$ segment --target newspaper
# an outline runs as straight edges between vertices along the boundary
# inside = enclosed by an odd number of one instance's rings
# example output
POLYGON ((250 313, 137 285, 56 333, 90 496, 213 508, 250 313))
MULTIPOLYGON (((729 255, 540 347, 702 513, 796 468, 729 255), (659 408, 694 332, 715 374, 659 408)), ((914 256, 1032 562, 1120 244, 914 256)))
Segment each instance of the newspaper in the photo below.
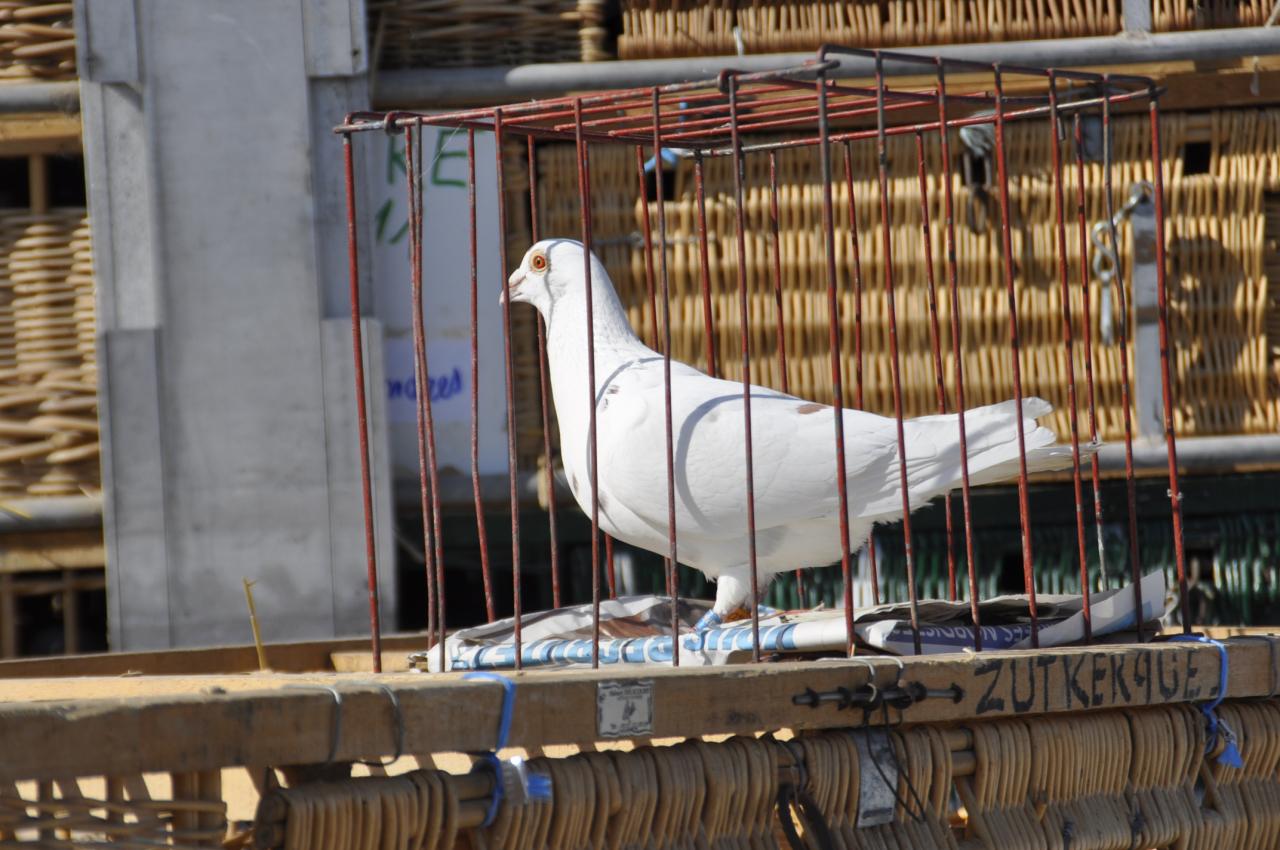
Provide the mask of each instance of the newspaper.
MULTIPOLYGON (((647 595, 601 601, 599 660, 602 665, 670 665, 677 648, 682 666, 704 666, 739 663, 750 659, 754 633, 749 619, 728 623, 697 633, 692 626, 710 606, 708 601, 679 599, 678 616, 680 631, 677 644, 671 637, 671 601, 667 597, 647 595)), ((593 656, 592 605, 586 604, 525 615, 522 620, 521 666, 528 668, 591 665, 593 656)), ((828 654, 845 650, 846 634, 843 609, 794 612, 766 611, 759 619, 760 652, 772 656, 828 654)), ((454 632, 445 645, 445 670, 508 669, 515 667, 514 621, 509 619, 454 632)), ((969 603, 922 599, 917 606, 922 653, 930 654, 972 650, 974 645, 969 603)), ((915 650, 907 603, 859 608, 854 619, 857 644, 875 651, 907 655, 915 650)), ((979 606, 983 649, 1025 648, 1030 645, 1029 605, 1024 595, 1008 595, 982 601, 979 606)), ((1083 639, 1083 598, 1078 595, 1047 595, 1037 597, 1038 633, 1040 647, 1065 646, 1083 639)), ((1100 637, 1134 629, 1138 619, 1132 586, 1090 594, 1093 636, 1100 637)), ((1170 604, 1163 572, 1155 571, 1142 578, 1142 623, 1159 620, 1170 604)), ((438 649, 411 655, 415 669, 441 672, 438 649)))

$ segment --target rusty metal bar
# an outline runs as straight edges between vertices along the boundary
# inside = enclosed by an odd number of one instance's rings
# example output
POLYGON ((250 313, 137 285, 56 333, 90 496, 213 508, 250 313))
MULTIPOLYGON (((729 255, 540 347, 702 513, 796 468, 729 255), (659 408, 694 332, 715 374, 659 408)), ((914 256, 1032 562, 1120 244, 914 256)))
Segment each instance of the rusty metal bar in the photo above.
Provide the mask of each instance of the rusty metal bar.
POLYGON ((995 66, 993 73, 996 98, 995 123, 995 155, 998 172, 1002 254, 1009 310, 1011 358, 1016 412, 1016 430, 1019 460, 1018 495, 1025 591, 1028 595, 1032 648, 1039 648, 1038 626, 1029 506, 1020 356, 1020 345, 1016 298, 1014 262, 1011 238, 1011 218, 1008 183, 1009 179, 1005 143, 1005 119, 1003 101, 1003 84, 1000 66, 995 66))
POLYGON ((1074 363, 1074 344, 1071 311, 1071 289, 1067 258, 1066 215, 1062 169, 1061 136, 1062 127, 1058 113, 1057 84, 1055 73, 1051 69, 1049 77, 1051 152, 1060 289, 1064 352, 1065 356, 1068 396, 1067 400, 1072 453, 1072 477, 1076 525, 1080 582, 1083 605, 1083 631, 1085 644, 1092 643, 1092 614, 1088 576, 1087 549, 1079 435, 1077 392, 1074 363))
MULTIPOLYGON (((863 281, 857 211, 853 176, 852 143, 847 141, 843 145, 843 160, 845 168, 848 213, 850 224, 850 243, 853 266, 853 280, 854 310, 853 323, 855 380, 854 393, 854 408, 864 410, 863 349, 863 281)), ((874 529, 869 533, 866 545, 873 603, 878 606, 881 602, 878 575, 874 529)), ((770 151, 771 155, 777 152, 770 151)))
POLYGON ((672 405, 671 372, 672 344, 664 187, 663 182, 662 143, 659 122, 660 91, 655 87, 652 92, 652 102, 654 113, 653 140, 653 153, 655 165, 655 190, 659 235, 659 264, 663 317, 664 399, 668 512, 668 551, 666 565, 668 572, 667 578, 671 607, 672 665, 680 666, 678 558, 674 457, 674 431, 672 405))
POLYGON ((980 596, 973 540, 970 475, 969 474, 963 356, 961 346, 960 296, 957 275, 957 253, 955 232, 950 143, 948 134, 946 81, 944 65, 940 60, 937 64, 937 89, 938 121, 946 239, 946 262, 951 310, 950 321, 961 469, 962 513, 965 534, 966 562, 971 618, 973 622, 974 650, 980 652, 982 647, 980 609, 980 596))
MULTIPOLYGON (((546 488, 547 487, 551 579, 553 607, 560 608, 562 604, 559 555, 557 501, 551 437, 550 408, 550 391, 548 383, 549 364, 546 343, 546 329, 545 322, 540 314, 536 317, 541 415, 546 488)), ((527 171, 528 175, 531 239, 535 244, 541 240, 540 232, 537 189, 538 179, 534 139, 527 137, 527 171)))
MULTIPOLYGON (((431 499, 432 523, 435 548, 436 599, 438 607, 436 618, 441 665, 444 665, 446 632, 445 622, 445 571, 439 473, 434 424, 429 391, 419 392, 418 404, 422 405, 427 444, 428 475, 431 487, 431 499)), ((423 219, 423 147, 420 136, 415 153, 416 167, 415 206, 418 212, 418 227, 421 231, 423 219)), ((421 367, 424 376, 430 376, 426 356, 425 323, 421 367)), ((422 244, 421 233, 417 241, 422 244)))
POLYGON ((636 145, 635 149, 643 228, 643 238, 645 250, 645 283, 647 299, 649 304, 649 342, 656 349, 661 348, 657 328, 657 308, 655 292, 652 235, 643 153, 641 145, 636 145))
MULTIPOLYGON (((930 324, 930 339, 932 351, 935 382, 935 393, 938 413, 942 415, 947 413, 947 400, 941 351, 941 342, 931 237, 924 135, 921 131, 916 133, 917 172, 920 195, 921 227, 927 287, 927 301, 930 324)), ((957 582, 954 543, 953 508, 949 492, 944 497, 946 547, 948 574, 948 599, 953 601, 957 600, 957 582)))
MULTIPOLYGON (((1072 113, 1092 109, 1108 99, 1111 103, 1146 102, 1146 93, 1126 93, 1102 97, 1060 104, 1060 113, 1072 113)), ((810 147, 818 143, 819 136, 792 136, 778 141, 763 142, 743 146, 744 153, 748 154, 771 150, 779 150, 800 147, 810 147)), ((1004 111, 1005 122, 1046 117, 1049 111, 1047 105, 1004 111)), ((886 129, 886 136, 912 135, 918 130, 930 132, 938 129, 936 122, 928 121, 911 124, 895 125, 886 129)), ((875 129, 862 130, 851 130, 829 135, 829 141, 836 142, 869 140, 878 137, 875 129)), ((977 114, 967 117, 950 119, 948 126, 952 129, 992 124, 990 115, 977 114)), ((709 156, 729 156, 732 152, 724 145, 704 147, 703 154, 709 156)), ((951 100, 965 100, 964 96, 952 95, 951 100)), ((1005 103, 1013 102, 1015 98, 1006 98, 1005 103)), ((932 104, 934 100, 930 99, 923 103, 932 104)))
POLYGON ((858 232, 859 226, 854 188, 852 150, 852 143, 847 141, 843 145, 843 159, 845 171, 848 213, 850 224, 850 244, 853 270, 854 318, 853 324, 854 338, 854 368, 855 372, 854 405, 857 410, 864 410, 864 393, 863 366, 864 360, 862 330, 863 282, 860 243, 858 232))
POLYGON ((833 419, 836 454, 836 479, 838 498, 844 614, 846 633, 846 652, 851 658, 854 653, 854 619, 850 556, 851 542, 849 520, 849 504, 844 426, 843 390, 839 320, 838 281, 835 252, 831 154, 828 141, 830 130, 827 113, 827 88, 823 74, 819 72, 815 85, 818 104, 818 121, 820 140, 819 152, 823 187, 823 219, 827 281, 828 325, 829 331, 828 338, 833 388, 833 419))
MULTIPOLYGON (((900 360, 898 348, 889 190, 888 161, 882 94, 877 100, 877 162, 880 196, 883 272, 889 327, 888 333, 897 442, 899 478, 903 511, 902 523, 911 622, 915 655, 921 654, 922 650, 919 626, 917 590, 911 528, 909 482, 907 470, 907 452, 901 387, 900 360)), ((884 87, 883 71, 880 59, 877 55, 876 89, 882 91, 884 87)))
POLYGON ((700 280, 704 326, 704 339, 705 355, 708 373, 712 377, 717 377, 719 373, 718 350, 711 293, 711 286, 705 204, 705 192, 702 154, 695 154, 694 163, 695 188, 697 212, 697 228, 700 268, 700 280))
POLYGON ((356 387, 357 421, 360 452, 362 497, 365 521, 366 564, 370 620, 372 664, 374 672, 381 672, 382 664, 378 584, 368 434, 368 419, 360 303, 354 155, 351 134, 343 134, 348 250, 349 291, 352 327, 353 358, 356 387))
POLYGON ((738 122, 737 85, 733 76, 727 82, 730 108, 730 130, 736 152, 733 158, 736 215, 737 271, 739 295, 740 347, 742 362, 742 395, 744 407, 744 426, 746 509, 751 596, 749 601, 752 630, 752 661, 760 662, 759 621, 759 582, 757 556, 751 403, 751 354, 746 266, 747 260, 745 234, 745 167, 741 153, 738 122))
MULTIPOLYGON (((1155 249, 1157 273, 1161 379, 1164 428, 1168 459, 1169 493, 1174 540, 1176 569, 1179 591, 1183 634, 1190 634, 1191 628, 1188 586, 1185 564, 1184 535, 1173 407, 1175 402, 1170 372, 1170 348, 1168 308, 1166 239, 1163 187, 1163 166, 1160 141, 1158 94, 1153 86, 1149 106, 1156 232, 1155 249)), ((1141 607, 1137 618, 1141 621, 1141 607)))
MULTIPOLYGON (((1086 202, 1083 129, 1080 117, 1077 113, 1073 118, 1073 134, 1077 179, 1077 196, 1076 203, 1081 300, 1082 304, 1082 337, 1090 435, 1091 442, 1098 443, 1099 438, 1093 365, 1092 324, 1089 288, 1089 231, 1086 202)), ((1103 497, 1101 488, 1099 452, 1095 451, 1090 457, 1096 543, 1098 553, 1101 584, 1105 590, 1108 575, 1104 539, 1103 497)), ((1137 627, 1140 641, 1142 632, 1140 622, 1137 627)))
POLYGON ((507 228, 503 122, 501 111, 495 110, 494 132, 499 249, 498 253, 501 279, 505 297, 502 302, 504 328, 505 382, 508 458, 508 468, 512 547, 513 635, 516 670, 522 668, 522 569, 520 545, 520 505, 518 487, 518 466, 514 381, 514 355, 512 343, 511 303, 506 240, 507 228))
POLYGON ((467 141, 470 277, 470 343, 471 365, 470 449, 471 477, 486 613, 489 622, 493 622, 496 617, 484 508, 482 498, 479 465, 479 410, 478 281, 478 247, 475 136, 475 130, 469 128, 467 141))
MULTIPOLYGON (((431 413, 431 393, 423 392, 419 400, 423 413, 422 420, 426 426, 426 466, 431 486, 431 530, 435 539, 435 603, 438 607, 435 614, 435 621, 439 634, 440 663, 444 664, 444 532, 440 516, 440 468, 435 451, 435 420, 431 413)), ((421 136, 415 151, 417 181, 415 194, 419 228, 422 227, 422 156, 421 136)), ((426 358, 426 325, 424 325, 422 348, 422 375, 430 375, 426 358)), ((420 233, 419 246, 423 242, 420 233)))
MULTIPOLYGON (((789 394, 789 379, 787 369, 785 314, 782 286, 780 231, 780 215, 778 202, 777 151, 770 151, 768 155, 769 159, 770 199, 769 213, 770 231, 770 250, 772 265, 772 278, 775 308, 775 320, 776 344, 781 392, 789 394)), ((808 605, 804 572, 798 567, 793 573, 796 584, 797 596, 802 607, 808 605)))
POLYGON ((770 193, 770 226, 774 300, 775 301, 776 343, 781 392, 789 394, 789 379, 787 366, 785 316, 782 282, 780 233, 780 215, 778 201, 777 152, 772 150, 769 154, 770 193))
POLYGON ((429 379, 426 363, 425 326, 422 285, 422 211, 419 205, 421 199, 417 152, 421 145, 421 124, 404 129, 405 146, 406 184, 408 197, 411 283, 412 336, 414 352, 415 412, 416 416, 421 514, 423 529, 424 568, 426 577, 428 613, 428 635, 436 635, 437 602, 436 598, 435 547, 432 531, 431 492, 427 439, 426 408, 422 398, 428 395, 429 379))
POLYGON ((600 617, 601 590, 600 583, 600 521, 598 479, 598 458, 595 351, 594 342, 594 304, 591 261, 592 227, 590 211, 589 168, 589 152, 586 141, 582 136, 581 113, 581 98, 574 101, 575 115, 578 120, 578 135, 576 145, 586 304, 587 361, 588 401, 589 405, 588 454, 590 470, 592 536, 591 541, 592 615, 592 668, 599 667, 600 617))
MULTIPOLYGON (((1121 404, 1124 422, 1125 473, 1131 572, 1136 611, 1142 612, 1141 571, 1139 548, 1136 482, 1133 459, 1133 431, 1131 401, 1131 384, 1128 356, 1128 338, 1129 312, 1125 279, 1115 222, 1112 176, 1113 160, 1110 100, 1103 99, 1102 109, 1104 214, 1108 223, 1108 233, 1116 260, 1116 291, 1119 302, 1118 318, 1117 322, 1121 387, 1121 404)), ((1140 615, 1137 624, 1138 642, 1144 640, 1140 615)), ((1104 88, 1110 78, 1104 75, 1104 88)), ((1108 297, 1104 291, 1100 297, 1108 297)))

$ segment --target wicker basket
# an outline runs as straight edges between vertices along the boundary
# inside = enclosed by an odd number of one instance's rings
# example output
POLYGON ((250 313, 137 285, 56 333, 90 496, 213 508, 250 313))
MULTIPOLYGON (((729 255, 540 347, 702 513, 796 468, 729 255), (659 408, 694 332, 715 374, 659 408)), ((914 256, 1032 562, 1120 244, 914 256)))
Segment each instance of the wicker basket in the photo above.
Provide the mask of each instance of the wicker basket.
MULTIPOLYGON (((825 43, 862 47, 874 47, 1080 37, 1110 35, 1122 31, 1120 0, 1084 0, 1078 3, 1038 3, 1031 0, 1000 0, 978 3, 953 0, 807 0, 622 0, 622 32, 618 41, 618 55, 624 59, 735 54, 740 46, 747 53, 810 51, 825 43)), ((1191 3, 1184 0, 1154 0, 1152 12, 1155 31, 1189 30, 1263 25, 1273 8, 1272 0, 1211 0, 1207 3, 1191 3)))
MULTIPOLYGON (((1266 265, 1275 263, 1264 244, 1269 192, 1280 191, 1280 109, 1214 112, 1207 120, 1167 115, 1163 130, 1172 269, 1171 310, 1175 348, 1176 424, 1182 435, 1272 433, 1280 429, 1280 299, 1269 291, 1266 265), (1185 143, 1207 139, 1212 147, 1208 173, 1186 175, 1181 157, 1185 143)), ((1052 427, 1067 434, 1065 376, 1051 183, 1034 164, 1050 162, 1048 138, 1015 124, 1009 131, 1014 233, 1024 388, 1057 404, 1052 427)), ((779 156, 783 292, 789 388, 798 395, 824 400, 831 394, 818 161, 813 149, 791 149, 779 156)), ((1013 396, 997 213, 976 230, 962 223, 974 193, 954 174, 967 404, 994 403, 1013 396)), ((893 229, 904 403, 907 415, 932 414, 936 406, 913 138, 891 138, 893 229)), ((651 344, 652 319, 645 294, 643 249, 636 244, 641 220, 633 150, 598 146, 592 150, 594 243, 630 311, 631 322, 651 344)), ((862 239, 863 274, 864 401, 868 410, 893 412, 881 241, 865 237, 880 232, 873 145, 854 149, 854 181, 862 239)), ((706 368, 691 165, 682 162, 666 209, 674 356, 706 368)), ((731 379, 740 376, 736 242, 729 162, 718 158, 705 166, 713 310, 722 372, 731 379)), ((767 220, 767 162, 751 157, 747 169, 747 244, 754 382, 780 387, 767 220)), ((541 153, 541 218, 545 235, 579 233, 572 147, 546 146, 541 153)), ((1104 440, 1123 435, 1118 346, 1098 342, 1101 286, 1090 283, 1100 428, 1104 440)), ((854 402, 849 232, 843 166, 835 174, 836 246, 842 275, 841 310, 846 358, 845 404, 854 402)), ((1117 207, 1133 181, 1151 177, 1146 117, 1115 120, 1117 207)), ((941 187, 935 168, 929 182, 932 245, 945 353, 950 351, 949 300, 946 296, 941 187)), ((1071 281, 1080 279, 1074 224, 1068 237, 1071 281)), ((1089 223, 1104 218, 1101 190, 1088 195, 1089 223)), ((1101 186, 1101 164, 1093 163, 1085 185, 1101 186)), ((948 398, 953 398, 951 355, 944 354, 948 398)), ((1121 230, 1126 269, 1131 269, 1128 227, 1121 230)), ((1074 169, 1068 169, 1067 197, 1074 197, 1074 169)), ((1076 375, 1083 382, 1080 345, 1076 345, 1076 375)), ((537 397, 536 385, 525 385, 520 393, 537 397)), ((936 164, 937 138, 930 154, 936 164)))
POLYGON ((370 31, 378 66, 388 68, 446 66, 475 66, 567 61, 599 61, 605 58, 604 0, 525 0, 521 2, 498 2, 494 0, 375 0, 369 4, 370 31))
POLYGON ((1153 29, 1160 32, 1259 26, 1265 25, 1275 5, 1271 0, 1209 0, 1205 2, 1187 2, 1183 0, 1153 0, 1153 29))
POLYGON ((33 0, 0 0, 0 81, 67 80, 76 78, 74 29, 72 23, 72 3, 33 2, 33 0))
POLYGON ((84 209, 61 209, 42 214, 24 212, 0 214, 0 495, 55 496, 94 492, 100 488, 96 371, 94 356, 94 294, 88 223, 84 209))

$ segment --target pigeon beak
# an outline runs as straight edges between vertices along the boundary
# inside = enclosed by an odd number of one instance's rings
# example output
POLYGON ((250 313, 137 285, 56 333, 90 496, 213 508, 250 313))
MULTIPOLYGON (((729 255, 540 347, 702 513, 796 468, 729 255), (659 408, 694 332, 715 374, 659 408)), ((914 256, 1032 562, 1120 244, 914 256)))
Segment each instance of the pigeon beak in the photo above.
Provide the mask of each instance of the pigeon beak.
POLYGON ((500 295, 499 301, 500 305, 506 303, 508 291, 513 301, 518 300, 520 284, 525 280, 525 271, 518 269, 508 278, 508 285, 500 295))

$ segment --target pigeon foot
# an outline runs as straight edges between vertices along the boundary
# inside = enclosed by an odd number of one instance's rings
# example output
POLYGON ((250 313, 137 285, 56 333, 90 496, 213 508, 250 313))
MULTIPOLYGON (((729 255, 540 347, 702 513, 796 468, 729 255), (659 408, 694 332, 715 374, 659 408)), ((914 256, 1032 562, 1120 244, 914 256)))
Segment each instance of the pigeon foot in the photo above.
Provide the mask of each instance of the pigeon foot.
POLYGON ((694 625, 694 631, 699 633, 724 623, 724 618, 713 610, 708 610, 694 625))

